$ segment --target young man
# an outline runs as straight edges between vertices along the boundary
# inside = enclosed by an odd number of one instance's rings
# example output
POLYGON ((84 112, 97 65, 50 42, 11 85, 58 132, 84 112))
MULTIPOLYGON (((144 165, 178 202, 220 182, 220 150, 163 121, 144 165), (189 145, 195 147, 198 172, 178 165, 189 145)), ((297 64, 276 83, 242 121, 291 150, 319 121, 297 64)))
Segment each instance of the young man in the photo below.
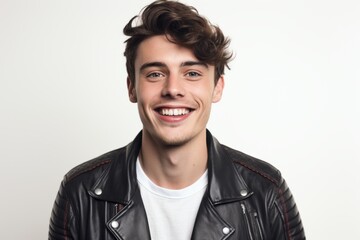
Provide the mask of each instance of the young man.
POLYGON ((192 7, 173 1, 156 1, 145 8, 137 25, 134 18, 124 27, 124 33, 129 37, 125 52, 128 77, 128 89, 130 101, 137 104, 143 128, 133 142, 126 146, 103 155, 71 170, 64 178, 54 205, 50 223, 49 239, 73 239, 174 240, 205 239, 292 240, 305 239, 304 233, 299 214, 292 196, 284 180, 278 170, 266 163, 220 144, 206 128, 212 103, 218 102, 221 98, 224 85, 224 69, 231 57, 231 53, 227 49, 229 42, 218 27, 213 26, 192 7))

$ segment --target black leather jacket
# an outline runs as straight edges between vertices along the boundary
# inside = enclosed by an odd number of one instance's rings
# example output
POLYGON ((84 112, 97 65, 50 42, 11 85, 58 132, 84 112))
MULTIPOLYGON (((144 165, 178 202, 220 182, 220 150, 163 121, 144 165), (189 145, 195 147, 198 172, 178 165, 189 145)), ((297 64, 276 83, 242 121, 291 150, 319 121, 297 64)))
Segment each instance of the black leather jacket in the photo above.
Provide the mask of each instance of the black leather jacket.
MULTIPOLYGON (((259 240, 296 240, 305 239, 304 232, 300 216, 290 190, 277 169, 264 162, 222 145, 207 131, 208 161, 208 186, 198 212, 191 239, 216 240, 224 239, 259 240)), ((100 240, 120 239, 125 240, 146 240, 150 239, 148 223, 137 182, 135 163, 141 146, 141 132, 133 142, 125 147, 115 150, 83 164, 73 169, 65 176, 55 201, 50 221, 49 239, 100 240)))

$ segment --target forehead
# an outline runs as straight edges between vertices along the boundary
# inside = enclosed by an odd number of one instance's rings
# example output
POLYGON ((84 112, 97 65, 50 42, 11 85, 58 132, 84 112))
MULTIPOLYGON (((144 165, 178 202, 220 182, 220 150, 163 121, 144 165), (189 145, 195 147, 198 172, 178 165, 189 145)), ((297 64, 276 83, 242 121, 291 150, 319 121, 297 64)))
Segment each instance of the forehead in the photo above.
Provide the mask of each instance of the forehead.
POLYGON ((178 64, 185 61, 198 61, 197 59, 191 50, 171 42, 167 39, 165 35, 160 35, 158 36, 154 36, 144 40, 140 44, 137 51, 135 62, 135 67, 140 65, 146 62, 152 62, 154 61, 166 63, 167 65, 178 64))

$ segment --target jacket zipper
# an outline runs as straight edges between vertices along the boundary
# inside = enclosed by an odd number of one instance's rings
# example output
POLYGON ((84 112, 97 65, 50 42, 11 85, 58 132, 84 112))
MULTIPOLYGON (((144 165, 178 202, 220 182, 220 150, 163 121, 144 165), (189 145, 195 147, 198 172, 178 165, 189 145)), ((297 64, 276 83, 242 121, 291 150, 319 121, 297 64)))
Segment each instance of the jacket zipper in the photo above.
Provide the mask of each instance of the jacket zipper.
POLYGON ((250 226, 250 224, 246 209, 245 205, 242 202, 241 205, 243 212, 244 217, 246 222, 248 233, 250 240, 254 240, 254 238, 253 238, 250 226))
POLYGON ((265 239, 263 237, 261 228, 259 218, 257 213, 256 212, 252 215, 254 215, 258 229, 261 240, 265 239))

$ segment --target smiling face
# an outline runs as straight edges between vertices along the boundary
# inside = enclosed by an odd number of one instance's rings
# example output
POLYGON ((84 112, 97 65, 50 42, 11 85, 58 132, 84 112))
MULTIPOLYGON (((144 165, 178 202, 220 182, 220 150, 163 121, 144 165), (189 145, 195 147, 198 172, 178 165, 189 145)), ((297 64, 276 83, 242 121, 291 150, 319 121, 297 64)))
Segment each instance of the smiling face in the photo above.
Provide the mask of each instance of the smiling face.
POLYGON ((139 45, 135 62, 135 85, 128 79, 128 85, 129 97, 131 102, 137 102, 139 114, 143 125, 143 139, 167 145, 178 146, 203 137, 205 141, 206 127, 211 109, 211 103, 220 101, 224 82, 221 76, 216 85, 214 80, 215 76, 214 66, 199 61, 190 50, 175 44, 168 41, 164 35, 151 37, 145 40, 139 45))

